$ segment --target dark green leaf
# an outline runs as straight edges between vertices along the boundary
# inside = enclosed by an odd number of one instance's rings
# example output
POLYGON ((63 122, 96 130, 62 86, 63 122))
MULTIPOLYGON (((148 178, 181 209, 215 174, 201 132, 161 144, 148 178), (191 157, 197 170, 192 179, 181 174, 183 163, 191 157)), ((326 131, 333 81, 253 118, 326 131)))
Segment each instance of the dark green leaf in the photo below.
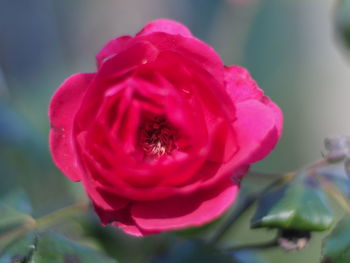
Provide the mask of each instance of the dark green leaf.
POLYGON ((189 241, 176 243, 169 252, 156 260, 152 261, 154 263, 194 263, 192 262, 210 263, 214 262, 217 263, 238 263, 238 261, 235 261, 232 256, 227 253, 225 254, 211 246, 206 245, 205 243, 198 240, 193 240, 189 241))
POLYGON ((24 237, 18 240, 17 240, 8 246, 0 255, 0 263, 14 263, 27 262, 31 257, 36 247, 37 238, 37 234, 35 233, 30 233, 24 237))
POLYGON ((251 221, 251 227, 256 228, 264 227, 271 228, 291 229, 313 231, 323 231, 328 229, 332 226, 334 219, 333 213, 328 204, 322 189, 320 189, 313 177, 307 177, 300 175, 287 185, 282 186, 272 191, 265 194, 261 199, 258 205, 257 210, 251 221))
POLYGON ((332 232, 326 239, 324 242, 323 249, 322 263, 350 263, 350 216, 348 215, 341 220, 332 232))
POLYGON ((29 263, 111 263, 116 261, 102 254, 87 247, 77 243, 69 240, 65 237, 49 233, 39 236, 36 246, 36 248, 33 254, 29 263))

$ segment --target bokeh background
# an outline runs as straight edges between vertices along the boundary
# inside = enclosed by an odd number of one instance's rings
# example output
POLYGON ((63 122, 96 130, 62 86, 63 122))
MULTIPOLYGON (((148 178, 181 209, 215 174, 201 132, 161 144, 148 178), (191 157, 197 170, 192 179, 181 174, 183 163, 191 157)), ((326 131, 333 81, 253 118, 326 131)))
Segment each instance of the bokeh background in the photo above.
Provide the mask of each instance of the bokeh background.
MULTIPOLYGON (((226 64, 237 64, 248 68, 266 94, 279 104, 284 113, 285 120, 283 137, 273 153, 263 161, 253 166, 253 169, 269 173, 279 173, 294 170, 322 156, 324 138, 330 135, 350 134, 348 115, 350 111, 350 65, 342 46, 335 35, 334 24, 335 1, 327 0, 127 0, 32 0, 28 1, 12 0, 0 0, 0 195, 14 188, 23 188, 33 201, 36 215, 41 215, 75 201, 80 195, 79 186, 68 181, 53 165, 48 151, 47 140, 49 127, 47 112, 50 97, 64 79, 73 73, 95 71, 94 56, 107 41, 119 35, 136 33, 147 21, 162 17, 175 19, 187 25, 195 35, 215 48, 226 64)), ((153 237, 143 240, 130 238, 115 230, 110 230, 116 237, 107 249, 103 242, 112 237, 106 231, 102 233, 99 248, 117 253, 120 262, 147 262, 154 248, 164 241, 171 242, 167 236, 153 237)), ((278 249, 272 250, 262 256, 274 262, 305 262, 310 263, 317 262, 320 254, 320 240, 316 238, 306 250, 286 255, 278 249)), ((247 242, 268 239, 272 234, 265 231, 248 231, 248 217, 241 219, 241 227, 237 227, 227 234, 227 242, 247 242)), ((90 236, 94 229, 88 233, 79 226, 75 231, 90 236)), ((254 184, 253 178, 249 184, 254 184)))

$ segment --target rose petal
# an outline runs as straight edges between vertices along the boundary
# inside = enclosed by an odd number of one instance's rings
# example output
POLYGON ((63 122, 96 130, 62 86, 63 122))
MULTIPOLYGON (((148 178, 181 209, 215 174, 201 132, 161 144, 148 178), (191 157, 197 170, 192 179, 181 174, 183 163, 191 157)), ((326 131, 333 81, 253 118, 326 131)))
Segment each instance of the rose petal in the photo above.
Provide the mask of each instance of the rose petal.
POLYGON ((125 207, 129 204, 129 200, 123 198, 117 195, 106 192, 96 191, 98 190, 94 189, 92 185, 93 185, 91 180, 87 180, 87 178, 85 178, 84 182, 84 186, 89 196, 93 201, 95 208, 97 207, 99 208, 98 212, 102 223, 106 225, 107 224, 111 223, 111 218, 113 218, 114 217, 110 217, 114 211, 119 210, 125 207))
POLYGON ((112 40, 107 43, 96 56, 97 64, 99 69, 101 67, 103 63, 113 56, 123 51, 127 46, 131 37, 129 36, 123 36, 112 40))
POLYGON ((180 23, 172 20, 166 19, 159 19, 150 22, 147 24, 145 26, 137 35, 147 35, 156 32, 162 32, 170 34, 178 35, 182 35, 184 37, 193 37, 190 31, 187 27, 180 23))
POLYGON ((121 209, 117 209, 117 208, 113 211, 108 211, 104 209, 101 209, 98 205, 94 204, 94 206, 95 210, 99 217, 101 221, 104 225, 111 224, 120 228, 125 232, 128 234, 135 236, 144 236, 157 233, 159 232, 154 231, 146 231, 139 228, 136 224, 132 218, 130 214, 130 206, 127 206, 121 209))
POLYGON ((93 73, 85 74, 81 72, 70 77, 61 85, 52 98, 49 109, 49 118, 51 122, 50 139, 50 149, 55 163, 67 177, 74 181, 80 181, 80 168, 77 162, 73 139, 72 138, 72 132, 73 120, 79 106, 80 106, 83 95, 95 76, 93 73))
POLYGON ((248 71, 244 68, 237 66, 231 66, 225 68, 225 81, 226 89, 228 93, 231 98, 235 103, 251 99, 256 100, 260 100, 264 95, 262 90, 258 86, 255 81, 250 75, 248 71))
POLYGON ((239 162, 243 164, 249 164, 260 160, 266 156, 274 147, 279 139, 278 128, 281 125, 279 117, 276 115, 276 111, 272 110, 269 106, 255 100, 248 100, 237 104, 237 121, 234 123, 237 139, 240 148, 234 158, 239 162))
POLYGON ((277 131, 278 132, 278 136, 279 138, 282 134, 283 124, 283 114, 280 108, 266 96, 264 96, 263 99, 264 104, 270 108, 274 114, 275 118, 277 131))
POLYGON ((137 225, 142 229, 152 231, 161 231, 179 229, 185 227, 198 226, 208 222, 220 216, 230 206, 237 196, 238 190, 238 186, 228 180, 217 186, 206 190, 207 191, 199 191, 189 195, 180 195, 156 201, 146 202, 138 202, 132 205, 131 214, 137 225))
POLYGON ((153 44, 160 52, 164 52, 169 51, 175 54, 180 55, 184 65, 188 65, 187 63, 191 62, 190 66, 196 67, 196 71, 200 70, 202 74, 206 74, 203 72, 209 72, 216 81, 220 83, 219 87, 221 88, 224 79, 223 64, 219 55, 215 52, 213 48, 202 42, 194 38, 185 38, 179 35, 173 35, 167 34, 163 32, 155 32, 155 33, 147 35, 138 36, 136 40, 138 41, 142 40, 147 41, 153 44))
POLYGON ((117 209, 110 211, 105 210, 94 204, 95 211, 99 217, 103 225, 111 224, 117 226, 123 230, 125 232, 131 235, 138 236, 143 236, 143 234, 139 228, 134 222, 130 215, 129 211, 128 213, 129 208, 125 209, 121 209, 119 210, 117 209))
POLYGON ((236 138, 233 130, 231 124, 224 121, 220 121, 215 127, 214 131, 211 136, 212 138, 211 146, 209 154, 207 158, 211 161, 220 163, 224 163, 230 161, 235 153, 236 153, 238 149, 237 144, 236 138))
POLYGON ((264 92, 258 86, 254 79, 250 75, 247 69, 237 66, 231 66, 225 68, 225 81, 226 89, 229 95, 234 103, 242 102, 248 100, 257 100, 262 102, 268 106, 274 113, 276 120, 276 127, 278 131, 278 135, 280 136, 282 132, 283 116, 282 112, 279 107, 268 98, 269 97, 264 96, 264 92))
POLYGON ((94 121, 106 94, 111 89, 115 88, 118 83, 125 81, 125 76, 145 64, 154 60, 158 55, 158 50, 150 43, 146 41, 139 41, 129 46, 127 49, 105 62, 99 70, 91 86, 87 91, 82 103, 83 107, 80 108, 77 114, 76 122, 75 124, 76 132, 86 129, 94 121))

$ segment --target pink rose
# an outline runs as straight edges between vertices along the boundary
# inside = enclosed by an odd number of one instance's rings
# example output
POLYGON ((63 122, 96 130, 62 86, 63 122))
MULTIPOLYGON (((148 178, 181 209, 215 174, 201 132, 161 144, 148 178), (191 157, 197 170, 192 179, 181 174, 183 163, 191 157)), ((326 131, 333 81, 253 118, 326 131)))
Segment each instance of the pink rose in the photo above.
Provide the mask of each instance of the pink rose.
POLYGON ((97 56, 97 73, 78 73, 68 78, 58 89, 51 100, 49 115, 51 123, 50 146, 54 161, 63 173, 73 181, 81 181, 103 224, 117 225, 127 233, 139 236, 204 224, 222 215, 236 199, 240 180, 250 164, 263 158, 273 149, 281 134, 282 114, 279 108, 262 92, 246 70, 237 66, 225 67, 219 57, 212 48, 194 37, 184 25, 171 20, 161 19, 148 23, 135 37, 123 36, 110 41, 97 56))

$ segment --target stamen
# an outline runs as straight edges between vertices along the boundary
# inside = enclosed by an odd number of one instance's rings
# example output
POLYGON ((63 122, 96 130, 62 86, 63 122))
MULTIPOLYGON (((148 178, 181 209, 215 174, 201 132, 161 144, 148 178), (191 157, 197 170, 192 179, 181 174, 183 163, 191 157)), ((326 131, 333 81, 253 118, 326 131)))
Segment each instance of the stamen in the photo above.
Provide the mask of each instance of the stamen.
POLYGON ((141 148, 147 156, 153 158, 158 158, 165 155, 170 155, 177 147, 175 143, 175 136, 174 129, 170 127, 165 118, 161 116, 156 116, 154 119, 145 121, 140 128, 140 133, 139 142, 141 148))

